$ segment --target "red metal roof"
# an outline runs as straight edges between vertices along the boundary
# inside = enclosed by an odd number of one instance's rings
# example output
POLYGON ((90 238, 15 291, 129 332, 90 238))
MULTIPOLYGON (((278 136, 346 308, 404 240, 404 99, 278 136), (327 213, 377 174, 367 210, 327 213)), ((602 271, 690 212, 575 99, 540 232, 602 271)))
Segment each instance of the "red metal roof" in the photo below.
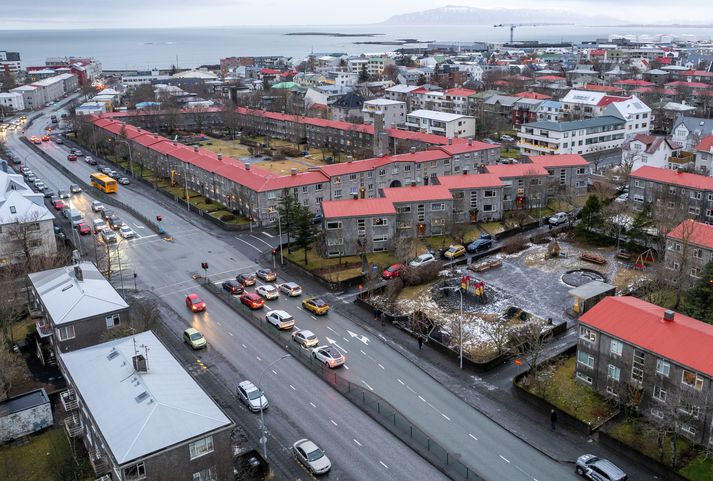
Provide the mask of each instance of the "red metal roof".
POLYGON ((545 176, 549 175, 548 171, 540 165, 532 163, 534 164, 506 164, 490 165, 486 166, 487 171, 501 178, 523 177, 528 176, 536 176, 540 175, 545 176))
POLYGON ((461 142, 448 145, 444 145, 436 147, 431 147, 430 150, 434 150, 438 149, 451 155, 458 155, 460 154, 477 152, 485 150, 500 150, 500 144, 491 144, 474 140, 469 144, 466 142, 461 142))
POLYGON ((668 233, 668 237, 680 240, 709 249, 713 249, 713 225, 697 222, 691 219, 687 219, 683 221, 668 233))
POLYGON ((395 214, 396 210, 391 200, 384 198, 367 198, 363 199, 354 199, 322 201, 322 211, 325 219, 347 217, 395 214))
POLYGON ((547 155, 529 156, 530 160, 534 163, 542 166, 546 168, 549 167, 559 167, 582 166, 588 166, 589 164, 583 156, 578 154, 563 154, 559 155, 547 155))
POLYGON ((634 93, 649 93, 661 95, 676 95, 677 91, 673 89, 669 89, 653 87, 641 87, 633 90, 634 93))
POLYGON ((553 75, 547 75, 538 77, 537 76, 537 80, 552 81, 564 81, 567 79, 564 77, 553 75))
POLYGON ((502 187, 504 184, 497 175, 486 173, 479 173, 477 174, 469 174, 445 176, 438 176, 439 183, 450 190, 463 189, 469 189, 493 187, 502 187))
POLYGON ((711 87, 711 85, 706 83, 698 82, 675 81, 673 82, 669 82, 665 84, 665 87, 673 88, 684 87, 694 89, 707 89, 711 87))
POLYGON ((585 324, 607 333, 609 335, 640 347, 698 372, 713 376, 713 326, 676 312, 672 321, 663 320, 665 309, 637 298, 629 296, 610 296, 603 299, 580 317, 580 324, 585 324))
POLYGON ((414 202, 423 201, 446 200, 452 199, 452 195, 447 187, 440 185, 417 185, 415 186, 410 186, 390 188, 383 189, 384 197, 393 202, 414 202))
POLYGON ((161 142, 165 141, 165 139, 159 136, 145 132, 131 138, 130 136, 129 139, 133 142, 135 142, 145 147, 148 147, 161 142))
POLYGON ((643 166, 631 173, 630 177, 648 180, 666 184, 681 186, 701 190, 708 190, 713 191, 713 177, 711 177, 668 169, 649 166, 643 166))
POLYGON ((514 97, 539 100, 545 100, 552 99, 552 97, 551 96, 535 92, 524 91, 517 93, 513 94, 514 97))
POLYGON ((587 84, 582 87, 584 90, 600 92, 605 92, 609 93, 616 92, 620 92, 621 88, 614 87, 612 86, 592 84, 587 84))
POLYGON ((329 182, 329 178, 320 171, 309 171, 291 175, 287 175, 268 178, 265 183, 262 190, 276 190, 293 187, 307 185, 329 182))
POLYGON ((467 97, 473 95, 477 93, 476 91, 470 89, 460 88, 453 88, 451 89, 445 90, 445 95, 450 96, 456 96, 467 97))
POLYGON ((614 96, 604 95, 597 104, 597 106, 607 106, 613 103, 617 102, 621 102, 627 100, 629 100, 631 97, 614 96))
POLYGON ((652 82, 647 81, 643 80, 631 79, 625 79, 627 80, 623 80, 615 82, 615 85, 619 85, 640 86, 651 86, 656 85, 652 82))
POLYGON ((713 135, 710 135, 705 137, 697 144, 696 149, 698 151, 709 152, 713 151, 713 135))

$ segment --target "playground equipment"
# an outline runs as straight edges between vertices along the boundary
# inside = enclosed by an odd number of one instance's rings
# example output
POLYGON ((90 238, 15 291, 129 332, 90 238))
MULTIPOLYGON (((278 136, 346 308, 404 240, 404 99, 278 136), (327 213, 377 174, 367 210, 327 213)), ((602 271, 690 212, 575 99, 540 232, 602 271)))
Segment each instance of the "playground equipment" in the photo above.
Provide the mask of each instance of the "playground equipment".
POLYGON ((607 260, 603 257, 593 253, 589 252, 582 252, 579 257, 582 260, 596 264, 603 265, 607 263, 607 260))
POLYGON ((655 258, 654 253, 651 248, 647 250, 640 254, 637 258, 634 265, 634 269, 640 270, 644 270, 647 263, 651 263, 655 262, 655 258))
POLYGON ((479 281, 467 275, 461 277, 460 285, 460 289, 464 292, 472 294, 480 304, 487 304, 488 300, 487 295, 485 289, 485 281, 479 281))
POLYGON ((560 245, 559 244, 556 239, 553 238, 549 244, 547 250, 547 257, 549 258, 553 258, 560 257, 561 251, 560 245))

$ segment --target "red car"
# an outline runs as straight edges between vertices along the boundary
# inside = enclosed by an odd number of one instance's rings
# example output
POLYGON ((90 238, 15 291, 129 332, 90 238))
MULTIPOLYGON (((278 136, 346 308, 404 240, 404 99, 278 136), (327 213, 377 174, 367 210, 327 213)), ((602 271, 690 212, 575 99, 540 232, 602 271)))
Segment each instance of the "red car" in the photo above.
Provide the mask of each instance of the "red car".
POLYGON ((63 207, 64 209, 64 204, 62 200, 60 199, 53 201, 53 207, 58 211, 62 211, 63 207))
POLYGON ((75 161, 77 160, 77 156, 73 154, 69 154, 68 156, 67 154, 67 160, 71 161, 75 161))
POLYGON ((50 139, 51 138, 47 135, 44 135, 41 140, 44 142, 48 142, 50 139))
POLYGON ((255 293, 248 292, 244 292, 240 297, 240 302, 249 307, 250 309, 255 310, 259 309, 263 307, 265 303, 265 301, 262 297, 255 293))
POLYGON ((382 276, 386 280, 395 278, 400 276, 403 269, 403 264, 394 264, 389 267, 383 271, 382 276))
POLYGON ((194 312, 200 312, 206 310, 206 304, 197 294, 193 294, 193 293, 186 296, 185 300, 186 306, 194 312))
POLYGON ((76 226, 76 227, 80 234, 81 235, 90 235, 91 233, 91 228, 87 225, 85 223, 81 223, 76 226))

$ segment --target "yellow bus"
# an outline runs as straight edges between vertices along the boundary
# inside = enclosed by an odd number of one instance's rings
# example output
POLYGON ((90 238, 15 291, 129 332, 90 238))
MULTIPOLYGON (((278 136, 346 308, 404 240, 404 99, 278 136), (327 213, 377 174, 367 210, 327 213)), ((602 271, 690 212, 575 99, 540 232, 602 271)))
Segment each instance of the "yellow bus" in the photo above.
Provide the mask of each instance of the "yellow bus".
POLYGON ((117 181, 114 179, 106 175, 101 173, 95 172, 90 175, 91 185, 96 188, 106 193, 113 193, 117 192, 117 181))

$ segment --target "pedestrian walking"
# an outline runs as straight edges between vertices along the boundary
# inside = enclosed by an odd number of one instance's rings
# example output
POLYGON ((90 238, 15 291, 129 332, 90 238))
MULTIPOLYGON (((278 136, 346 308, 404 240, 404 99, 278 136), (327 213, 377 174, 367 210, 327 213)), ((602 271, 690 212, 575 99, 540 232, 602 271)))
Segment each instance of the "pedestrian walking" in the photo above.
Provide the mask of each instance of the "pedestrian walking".
POLYGON ((423 342, 423 337, 422 335, 418 335, 417 339, 418 343, 419 350, 423 349, 422 348, 423 342))
POLYGON ((555 431, 556 427, 557 416, 557 412, 553 409, 551 409, 550 416, 551 431, 555 431))
POLYGON ((373 315, 374 321, 377 321, 379 318, 379 311, 375 306, 373 309, 373 315))

